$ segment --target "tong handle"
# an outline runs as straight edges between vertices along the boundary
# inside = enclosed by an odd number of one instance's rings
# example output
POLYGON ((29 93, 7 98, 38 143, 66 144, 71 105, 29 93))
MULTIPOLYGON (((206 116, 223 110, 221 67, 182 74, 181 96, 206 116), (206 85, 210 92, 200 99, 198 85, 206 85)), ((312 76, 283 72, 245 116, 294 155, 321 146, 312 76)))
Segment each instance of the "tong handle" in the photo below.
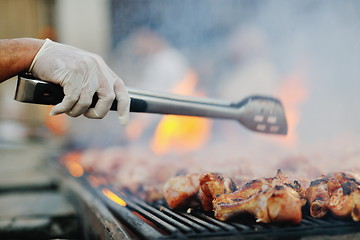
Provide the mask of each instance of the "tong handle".
MULTIPOLYGON (((33 90, 33 95, 31 101, 30 99, 31 103, 40 104, 51 105, 55 105, 61 102, 65 96, 63 92, 63 88, 59 85, 52 83, 40 80, 36 80, 32 79, 33 80, 19 80, 22 81, 36 81, 33 90)), ((131 100, 130 111, 135 112, 142 112, 146 111, 147 107, 147 103, 141 99, 133 98, 131 100)), ((91 103, 90 108, 95 107, 99 97, 95 94, 91 103)), ((117 110, 117 101, 114 101, 111 106, 111 110, 117 110)))
MULTIPOLYGON (((235 109, 230 102, 216 100, 203 98, 190 97, 142 90, 129 88, 129 94, 131 99, 130 110, 132 112, 141 112, 163 114, 185 115, 218 118, 232 118, 237 115, 232 114, 231 109, 235 109)), ((55 105, 61 102, 64 97, 63 89, 60 85, 36 79, 32 77, 25 76, 19 76, 17 95, 21 95, 18 89, 24 89, 24 87, 19 87, 20 84, 33 86, 31 98, 26 100, 15 95, 15 99, 25 102, 50 105, 55 105), (31 85, 30 83, 24 81, 32 81, 31 85)), ((95 106, 98 100, 98 96, 95 94, 90 108, 95 106)), ((117 110, 117 101, 115 100, 111 106, 111 110, 117 110)))

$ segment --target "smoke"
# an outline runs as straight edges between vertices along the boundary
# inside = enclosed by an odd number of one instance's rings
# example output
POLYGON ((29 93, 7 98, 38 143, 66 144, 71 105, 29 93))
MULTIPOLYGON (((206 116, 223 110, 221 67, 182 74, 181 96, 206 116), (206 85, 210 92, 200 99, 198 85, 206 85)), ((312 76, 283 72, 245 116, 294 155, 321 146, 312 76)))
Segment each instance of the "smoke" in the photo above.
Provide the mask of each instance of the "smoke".
POLYGON ((358 134, 360 130, 357 123, 360 115, 355 107, 360 95, 356 92, 359 88, 360 62, 360 18, 359 11, 360 3, 356 1, 215 1, 208 0, 191 1, 130 1, 112 1, 112 22, 113 44, 115 48, 140 29, 148 29, 161 37, 185 56, 189 62, 201 75, 201 85, 213 97, 226 97, 236 100, 231 94, 227 94, 225 85, 238 87, 239 91, 238 97, 256 92, 273 95, 284 76, 301 66, 305 66, 306 76, 304 80, 310 91, 309 98, 302 108, 302 116, 298 131, 303 142, 314 141, 336 136, 339 132, 349 131, 358 134), (249 80, 229 76, 233 71, 246 72, 249 64, 256 60, 260 68, 248 73, 249 80), (265 75, 257 82, 252 78, 263 71, 269 76, 267 80, 265 75))
POLYGON ((360 51, 359 1, 284 1, 281 5, 276 2, 271 2, 260 9, 257 21, 259 26, 266 31, 274 61, 273 62, 279 71, 284 72, 291 70, 298 61, 303 61, 307 67, 307 83, 310 91, 309 98, 302 108, 302 118, 298 130, 304 144, 319 141, 325 141, 344 133, 359 134, 360 129, 358 125, 360 115, 356 108, 360 99, 358 95, 360 70, 359 66, 360 60, 360 51))
MULTIPOLYGON (((116 73, 122 77, 128 86, 132 86, 149 89, 156 88, 166 91, 191 68, 199 74, 199 90, 206 92, 209 97, 226 99, 237 101, 248 95, 256 94, 277 95, 284 80, 289 75, 298 75, 307 91, 306 99, 298 106, 300 113, 298 125, 289 127, 298 134, 298 143, 289 151, 296 152, 312 149, 331 152, 338 151, 340 155, 350 148, 359 149, 356 145, 360 135, 360 112, 357 107, 360 102, 360 21, 360 2, 355 0, 338 1, 288 0, 273 1, 253 0, 230 0, 226 1, 204 0, 143 1, 139 0, 113 0, 111 4, 112 66, 116 73)), ((263 157, 264 153, 288 150, 286 146, 278 145, 274 137, 255 134, 244 129, 237 122, 216 121, 212 141, 216 143, 220 140, 230 146, 240 146, 244 154, 263 157)), ((154 129, 155 124, 149 124, 149 128, 154 129)), ((150 136, 154 131, 147 131, 150 136)))

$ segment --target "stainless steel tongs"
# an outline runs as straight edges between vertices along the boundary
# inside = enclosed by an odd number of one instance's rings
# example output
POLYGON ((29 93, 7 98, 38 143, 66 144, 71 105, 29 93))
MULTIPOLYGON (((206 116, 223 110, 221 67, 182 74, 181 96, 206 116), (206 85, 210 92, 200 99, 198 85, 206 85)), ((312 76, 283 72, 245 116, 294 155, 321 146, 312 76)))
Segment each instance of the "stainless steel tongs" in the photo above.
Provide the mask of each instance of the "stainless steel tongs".
MULTIPOLYGON (((203 98, 189 97, 171 94, 154 92, 137 89, 128 88, 131 99, 130 112, 141 112, 163 114, 183 115, 238 120, 243 125, 249 129, 254 131, 271 134, 278 134, 287 135, 287 124, 284 110, 280 101, 272 97, 256 95, 245 98, 239 102, 230 102, 203 98)), ((15 100, 22 102, 38 104, 54 105, 60 103, 64 96, 62 86, 34 78, 30 75, 19 75, 16 92, 15 100)), ((118 102, 114 101, 110 110, 116 110, 118 102)), ((95 94, 91 107, 95 106, 98 99, 95 94)))

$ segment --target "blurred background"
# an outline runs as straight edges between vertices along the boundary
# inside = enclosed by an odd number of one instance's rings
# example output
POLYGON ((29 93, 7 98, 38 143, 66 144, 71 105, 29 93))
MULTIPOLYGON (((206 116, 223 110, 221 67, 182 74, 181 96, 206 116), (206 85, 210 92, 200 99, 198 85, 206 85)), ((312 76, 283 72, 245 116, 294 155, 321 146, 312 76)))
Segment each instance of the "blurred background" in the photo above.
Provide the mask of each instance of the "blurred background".
POLYGON ((283 103, 287 114, 289 133, 286 137, 266 136, 250 132, 234 121, 200 119, 192 120, 167 119, 160 116, 141 114, 131 114, 130 122, 125 128, 118 125, 116 113, 110 113, 101 121, 81 118, 71 119, 64 115, 48 118, 49 107, 18 103, 13 100, 16 79, 12 79, 0 85, 0 144, 33 139, 60 139, 66 147, 82 149, 93 147, 126 146, 146 146, 152 153, 159 154, 182 152, 191 153, 204 146, 217 146, 223 152, 236 153, 250 158, 277 158, 292 154, 307 154, 316 160, 320 153, 326 157, 341 159, 345 157, 357 158, 360 153, 358 145, 360 133, 358 105, 360 101, 360 13, 360 2, 355 0, 337 1, 291 1, 235 0, 223 1, 201 0, 146 1, 138 0, 77 0, 0 0, 0 38, 28 37, 47 38, 84 49, 99 54, 124 81, 128 86, 150 90, 173 92, 179 94, 238 101, 249 95, 262 94, 278 97, 283 103))

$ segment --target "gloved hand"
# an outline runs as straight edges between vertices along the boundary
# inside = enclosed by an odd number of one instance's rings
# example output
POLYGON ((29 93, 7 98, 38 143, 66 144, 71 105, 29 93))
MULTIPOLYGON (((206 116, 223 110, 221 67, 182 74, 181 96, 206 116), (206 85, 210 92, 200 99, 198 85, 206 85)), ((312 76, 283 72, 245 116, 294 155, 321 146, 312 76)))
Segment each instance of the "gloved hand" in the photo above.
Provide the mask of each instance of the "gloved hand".
POLYGON ((43 45, 33 60, 29 70, 37 78, 58 84, 60 84, 63 88, 65 96, 62 102, 54 106, 49 115, 55 115, 65 113, 72 117, 76 117, 82 114, 88 118, 101 119, 106 115, 110 108, 115 97, 118 103, 117 110, 121 124, 127 124, 129 117, 129 113, 130 99, 126 88, 123 82, 106 64, 100 56, 74 47, 62 44, 46 39, 43 45), (88 109, 91 104, 94 93, 97 93, 99 100, 94 108, 88 109))

